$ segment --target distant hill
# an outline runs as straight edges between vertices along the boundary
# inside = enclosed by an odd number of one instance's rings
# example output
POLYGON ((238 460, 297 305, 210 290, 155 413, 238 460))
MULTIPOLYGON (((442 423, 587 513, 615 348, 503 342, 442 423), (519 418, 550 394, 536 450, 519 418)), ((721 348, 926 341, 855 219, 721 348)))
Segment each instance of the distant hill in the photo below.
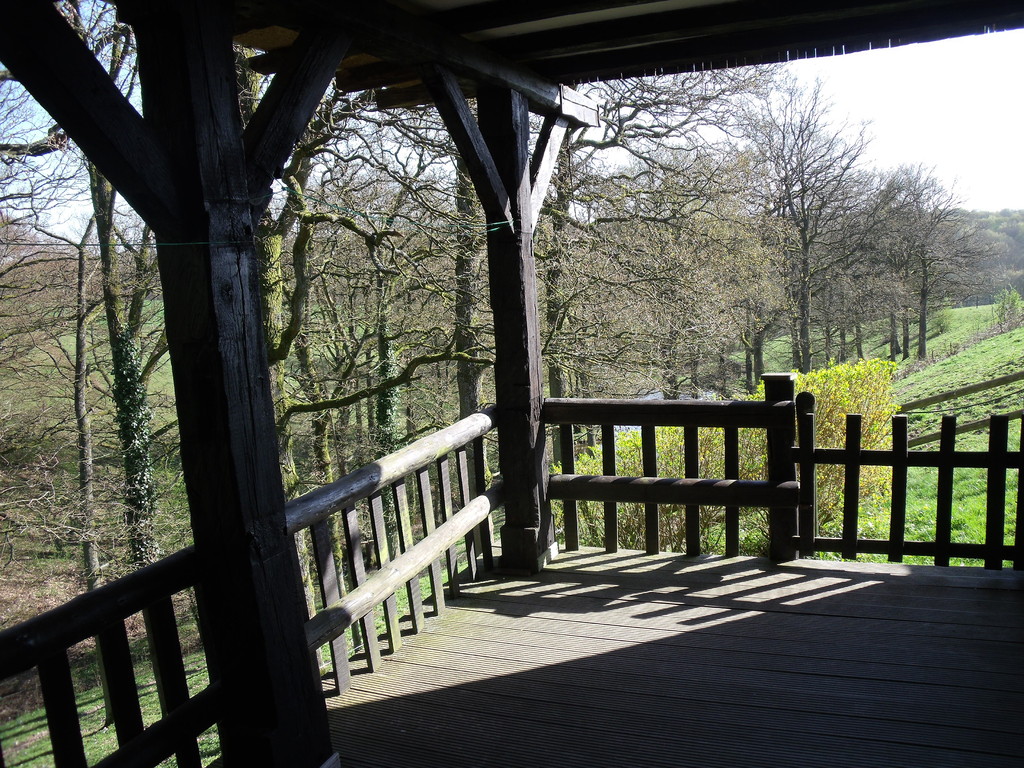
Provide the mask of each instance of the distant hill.
POLYGON ((988 237, 997 250, 992 263, 996 290, 1009 286, 1014 287, 1019 293, 1024 294, 1024 210, 1004 210, 997 212, 971 212, 971 217, 988 237))

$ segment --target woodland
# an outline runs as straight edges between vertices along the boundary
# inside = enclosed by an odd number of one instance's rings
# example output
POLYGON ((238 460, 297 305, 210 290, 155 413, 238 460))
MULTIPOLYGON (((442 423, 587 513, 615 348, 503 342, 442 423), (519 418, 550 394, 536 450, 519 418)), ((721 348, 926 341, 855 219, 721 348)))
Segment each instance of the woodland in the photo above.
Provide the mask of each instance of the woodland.
MULTIPOLYGON (((756 389, 769 341, 786 339, 792 369, 807 373, 826 364, 867 358, 866 338, 884 334, 890 360, 929 358, 929 329, 943 307, 986 302, 1006 287, 1024 291, 1024 212, 969 213, 928 167, 876 168, 865 159, 871 129, 839 119, 820 86, 799 85, 781 65, 616 81, 580 87, 601 106, 601 125, 569 136, 538 225, 536 241, 546 387, 552 397, 733 396, 756 389)), ((337 88, 329 92, 278 182, 259 230, 263 314, 275 396, 280 457, 288 496, 299 495, 490 402, 493 349, 483 248, 488 225, 434 108, 384 109, 373 92, 349 93, 337 88)), ((27 550, 73 559, 80 584, 88 589, 189 543, 188 514, 176 454, 178 440, 152 233, 0 64, 0 561, 6 569, 27 550)), ((61 9, 129 96, 139 101, 132 35, 105 4, 64 0, 61 9)), ((265 86, 255 51, 236 51, 243 113, 265 86)))

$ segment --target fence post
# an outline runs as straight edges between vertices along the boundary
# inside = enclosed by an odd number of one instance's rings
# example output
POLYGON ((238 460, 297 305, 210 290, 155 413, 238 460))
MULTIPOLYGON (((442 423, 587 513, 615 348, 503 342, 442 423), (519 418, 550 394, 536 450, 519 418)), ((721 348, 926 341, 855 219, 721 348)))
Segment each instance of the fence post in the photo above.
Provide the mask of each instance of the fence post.
MULTIPOLYGON (((793 448, 795 437, 795 405, 793 422, 784 427, 767 429, 768 480, 772 482, 796 481, 796 470, 793 458, 793 448)), ((799 558, 796 540, 798 531, 797 520, 798 507, 769 509, 769 557, 775 561, 785 561, 799 558)), ((795 401, 795 373, 777 374, 763 374, 766 401, 795 401)))
POLYGON ((815 419, 815 396, 808 392, 800 392, 796 398, 799 441, 800 487, 800 503, 798 525, 800 540, 800 551, 803 556, 813 555, 815 548, 814 541, 817 535, 817 483, 814 453, 816 446, 815 419))

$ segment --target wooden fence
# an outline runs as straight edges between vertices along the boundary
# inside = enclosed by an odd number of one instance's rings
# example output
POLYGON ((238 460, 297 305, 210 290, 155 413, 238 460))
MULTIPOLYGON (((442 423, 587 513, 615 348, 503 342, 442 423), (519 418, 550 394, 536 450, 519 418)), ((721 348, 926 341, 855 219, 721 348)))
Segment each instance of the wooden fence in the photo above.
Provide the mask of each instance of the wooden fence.
MULTIPOLYGON (((87 764, 77 701, 68 649, 94 637, 104 671, 109 717, 116 731, 119 749, 95 765, 105 768, 120 766, 154 766, 175 755, 179 768, 198 768, 202 765, 196 738, 216 722, 223 696, 217 681, 190 696, 172 597, 197 585, 196 554, 189 548, 0 633, 0 681, 36 668, 45 706, 55 768, 85 768, 87 764), (144 727, 133 656, 125 620, 139 612, 143 616, 162 714, 157 722, 144 727)), ((6 764, 0 750, 0 766, 6 764)))
POLYGON ((392 653, 401 647, 404 621, 411 634, 422 630, 425 612, 420 573, 428 573, 427 599, 436 615, 446 607, 440 559, 445 561, 449 594, 457 596, 460 577, 476 579, 481 565, 486 571, 493 568, 491 512, 502 504, 499 484, 485 490, 486 452, 483 437, 494 428, 493 408, 469 417, 289 503, 285 509, 289 533, 298 537, 309 534, 316 565, 322 608, 312 616, 306 627, 308 645, 319 677, 321 647, 328 646, 330 673, 338 693, 347 689, 350 678, 350 658, 373 671, 380 666, 381 651, 376 624, 377 610, 382 612, 387 647, 392 653), (350 628, 359 653, 350 654, 344 634, 350 628), (417 515, 415 521, 409 500, 409 485, 414 489, 417 515), (404 592, 405 613, 400 615, 398 592, 404 592), (452 476, 460 505, 456 512, 452 476), (457 542, 465 540, 460 559, 457 542), (473 445, 471 471, 469 445, 473 445))
POLYGON ((796 556, 797 508, 799 493, 792 452, 795 434, 794 376, 786 374, 765 376, 766 401, 579 400, 547 399, 542 409, 542 420, 549 425, 560 425, 562 472, 549 478, 548 499, 563 501, 564 547, 571 551, 579 548, 577 501, 595 501, 604 503, 604 545, 610 553, 618 549, 618 503, 631 502, 644 504, 646 552, 653 553, 660 551, 658 507, 663 504, 686 505, 686 554, 701 554, 698 524, 701 504, 725 507, 725 554, 732 557, 740 553, 740 507, 769 507, 769 554, 774 560, 788 560, 796 556), (659 425, 684 427, 685 478, 659 478, 655 430, 659 425), (739 429, 764 429, 767 443, 767 480, 739 479, 739 429), (603 476, 574 475, 575 437, 574 426, 601 425, 603 476), (616 474, 616 426, 640 427, 644 477, 621 477, 616 474), (724 478, 701 478, 697 450, 699 428, 721 428, 724 432, 724 478))
POLYGON ((890 562, 902 562, 906 556, 924 556, 940 566, 949 565, 952 558, 981 560, 990 570, 1012 561, 1014 569, 1024 569, 1024 515, 1020 482, 1017 492, 1013 542, 1005 542, 1007 474, 1021 471, 1024 448, 1008 450, 1008 416, 992 416, 988 451, 955 450, 956 418, 944 417, 939 450, 911 450, 906 415, 892 417, 892 448, 884 450, 861 449, 860 415, 847 415, 844 448, 820 448, 815 445, 814 397, 804 392, 793 402, 786 400, 785 380, 766 381, 769 402, 627 401, 546 400, 542 413, 545 423, 560 426, 561 473, 550 476, 549 499, 563 502, 563 545, 566 550, 579 549, 578 500, 603 502, 604 547, 610 552, 618 549, 618 503, 643 503, 646 552, 659 552, 659 505, 685 505, 685 554, 702 554, 698 524, 701 506, 724 507, 725 543, 723 554, 733 556, 740 554, 740 507, 769 507, 769 555, 776 560, 831 552, 849 560, 863 554, 886 555, 890 562), (986 520, 984 541, 953 542, 955 469, 978 468, 986 470, 986 520), (890 467, 892 495, 888 537, 883 539, 862 537, 859 530, 861 470, 868 467, 890 467), (907 468, 932 467, 937 469, 935 535, 933 542, 907 539, 907 468), (818 536, 818 467, 843 466, 841 536, 818 536), (763 428, 768 446, 767 481, 739 480, 739 429, 763 428), (685 478, 659 478, 655 429, 660 426, 683 426, 685 478), (603 476, 575 476, 575 425, 600 426, 603 476), (643 477, 621 477, 616 474, 616 427, 640 427, 643 477), (700 479, 698 430, 711 427, 724 430, 724 478, 700 479), (799 484, 793 471, 794 462, 799 468, 799 484), (793 419, 799 439, 794 442, 793 419))
POLYGON ((806 556, 819 552, 839 553, 844 559, 854 559, 859 554, 885 554, 890 562, 902 562, 905 556, 931 557, 935 565, 948 566, 951 558, 982 559, 986 568, 1001 569, 1004 562, 1012 562, 1015 570, 1024 569, 1024 501, 1020 480, 1024 450, 1024 429, 1019 450, 1008 450, 1008 415, 991 416, 987 451, 964 451, 955 449, 956 416, 943 416, 938 450, 912 450, 906 415, 895 415, 892 420, 892 448, 883 450, 861 449, 859 415, 846 416, 844 448, 820 448, 815 445, 814 396, 802 392, 797 399, 799 446, 797 452, 801 481, 799 550, 806 556), (955 469, 973 468, 986 470, 986 518, 984 542, 952 542, 955 469), (858 531, 861 467, 890 467, 892 491, 889 534, 885 539, 861 538, 858 531), (906 539, 908 468, 929 467, 937 469, 935 541, 915 541, 906 539), (818 514, 815 490, 818 466, 844 466, 844 486, 841 537, 823 539, 817 535, 818 514), (1018 479, 1013 543, 1006 543, 1006 499, 1008 471, 1017 471, 1018 479))
MULTIPOLYGON (((307 622, 306 635, 313 662, 311 673, 320 678, 319 648, 329 646, 332 678, 339 692, 348 686, 351 659, 343 634, 352 628, 362 649, 351 660, 376 670, 382 658, 375 613, 383 613, 384 635, 391 652, 401 647, 403 617, 412 633, 421 630, 426 613, 419 575, 428 573, 427 598, 432 614, 443 611, 445 603, 441 559, 446 561, 448 594, 457 594, 459 578, 476 578, 480 568, 493 568, 490 513, 501 504, 500 483, 484 491, 486 469, 483 436, 494 428, 493 413, 485 410, 289 503, 285 509, 289 533, 301 537, 309 533, 316 561, 322 608, 307 622), (414 525, 406 486, 415 488, 417 519, 414 525), (400 617, 396 592, 404 589, 407 615, 400 617), (397 542, 398 556, 392 557, 389 541, 397 542), (453 477, 461 509, 454 507, 453 477)), ((108 712, 117 734, 118 748, 95 765, 105 768, 126 766, 150 768, 176 756, 178 768, 199 768, 202 762, 196 738, 219 721, 225 699, 218 681, 190 694, 172 597, 200 586, 196 554, 191 547, 0 633, 0 681, 36 668, 44 703, 55 768, 86 768, 87 762, 69 649, 94 637, 104 672, 108 712), (142 613, 163 716, 154 723, 144 723, 126 618, 142 613)), ((0 744, 0 768, 7 764, 0 744)))

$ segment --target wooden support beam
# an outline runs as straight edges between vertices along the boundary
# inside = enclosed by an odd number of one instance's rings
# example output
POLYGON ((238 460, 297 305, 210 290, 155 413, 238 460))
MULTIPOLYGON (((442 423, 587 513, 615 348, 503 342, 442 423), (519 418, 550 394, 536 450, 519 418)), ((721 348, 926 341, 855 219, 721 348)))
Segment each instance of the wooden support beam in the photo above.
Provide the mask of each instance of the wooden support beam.
POLYGON ((201 576, 200 603, 207 646, 214 656, 226 702, 218 724, 224 758, 229 764, 312 768, 324 764, 331 754, 322 693, 311 677, 303 630, 305 615, 295 549, 285 530, 284 501, 262 323, 248 181, 249 164, 244 153, 231 39, 233 3, 226 0, 185 0, 159 8, 141 0, 122 0, 118 9, 136 32, 145 117, 159 127, 166 145, 177 148, 176 169, 190 201, 178 227, 185 244, 161 243, 158 254, 181 440, 181 456, 201 576))
POLYGON ((562 86, 538 76, 528 69, 465 38, 452 34, 422 18, 414 16, 388 3, 338 3, 331 0, 289 0, 282 4, 293 8, 298 15, 334 24, 349 31, 376 54, 402 62, 439 63, 462 75, 486 85, 514 90, 522 94, 538 114, 564 114, 567 103, 573 119, 578 119, 585 97, 565 99, 562 86))
POLYGON ((243 134, 248 165, 248 187, 252 205, 252 221, 257 223, 270 201, 270 185, 273 180, 281 177, 283 166, 315 111, 351 43, 351 36, 330 27, 305 30, 289 51, 291 55, 286 67, 275 75, 243 134))
POLYGON ((495 375, 500 468, 506 490, 506 518, 501 530, 502 568, 534 572, 542 567, 552 547, 551 527, 546 524, 541 502, 547 475, 545 463, 545 438, 540 417, 543 399, 529 172, 529 114, 525 97, 507 89, 483 88, 477 98, 479 125, 509 196, 513 227, 490 227, 487 240, 491 306, 493 311, 496 355, 495 375))
POLYGON ((531 200, 530 215, 532 228, 536 226, 541 210, 568 126, 568 120, 563 117, 555 117, 547 116, 544 121, 534 151, 530 166, 531 200))
POLYGON ((443 67, 437 65, 424 68, 424 80, 433 95, 437 108, 449 131, 465 163, 490 226, 505 224, 511 229, 512 223, 508 191, 499 173, 492 154, 460 88, 452 73, 443 67))
POLYGON ((54 4, 45 0, 23 0, 4 4, 4 19, 0 27, 0 58, 18 80, 81 148, 135 210, 149 223, 162 239, 180 239, 176 228, 180 210, 180 191, 175 183, 171 159, 155 133, 118 89, 85 44, 60 14, 54 4))

